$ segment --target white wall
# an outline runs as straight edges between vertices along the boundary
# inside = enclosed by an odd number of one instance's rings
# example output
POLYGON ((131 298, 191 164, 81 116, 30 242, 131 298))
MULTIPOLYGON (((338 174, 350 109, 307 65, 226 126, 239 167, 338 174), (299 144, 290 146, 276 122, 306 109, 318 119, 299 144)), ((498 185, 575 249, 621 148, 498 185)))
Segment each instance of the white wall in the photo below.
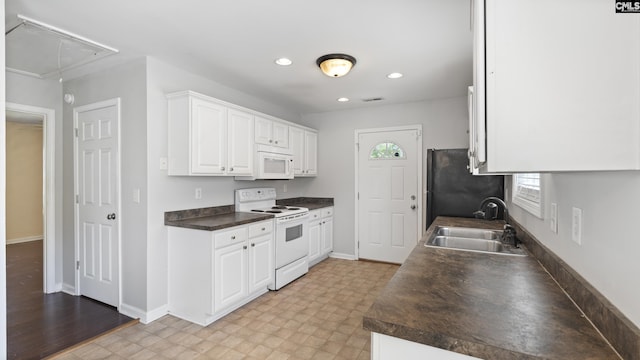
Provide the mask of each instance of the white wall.
POLYGON ((638 259, 640 252, 640 243, 637 228, 640 212, 640 172, 594 172, 585 173, 543 174, 541 178, 543 189, 545 220, 538 219, 515 205, 509 204, 510 214, 533 235, 575 270, 606 297, 634 323, 640 327, 640 263, 638 259), (574 243, 571 236, 571 223, 572 207, 583 209, 582 246, 574 243), (549 220, 546 219, 551 203, 558 203, 558 235, 549 231, 549 220))
POLYGON ((167 247, 167 228, 164 224, 164 212, 195 208, 234 204, 234 189, 241 188, 263 186, 277 187, 280 198, 306 195, 305 189, 311 181, 310 179, 296 179, 287 181, 288 193, 281 193, 283 181, 236 181, 231 177, 202 177, 168 176, 166 170, 159 170, 160 157, 167 157, 168 122, 166 93, 186 90, 191 90, 229 102, 287 120, 295 122, 300 119, 298 115, 287 110, 170 65, 153 58, 147 58, 147 97, 148 120, 147 126, 148 142, 148 248, 147 252, 148 264, 148 299, 147 308, 152 321, 154 316, 162 314, 167 303, 167 264, 168 260, 167 247), (202 188, 202 199, 198 200, 194 198, 195 188, 202 188))
POLYGON ((63 150, 62 91, 62 87, 57 78, 49 79, 38 79, 31 77, 10 72, 5 72, 6 84, 6 101, 19 104, 51 109, 55 111, 56 124, 55 135, 56 141, 55 166, 55 191, 56 213, 55 224, 56 258, 55 262, 56 268, 55 280, 56 284, 61 284, 63 280, 62 268, 63 264, 63 178, 63 150))
POLYGON ((121 101, 120 145, 121 151, 121 213, 117 215, 120 220, 121 238, 122 304, 130 308, 145 309, 146 300, 146 228, 145 224, 146 214, 146 198, 139 204, 135 204, 132 199, 133 189, 139 188, 143 194, 146 190, 146 80, 145 61, 143 58, 136 61, 79 78, 63 82, 64 92, 74 94, 76 102, 72 105, 64 104, 64 195, 64 233, 64 281, 67 288, 75 286, 74 254, 73 151, 73 108, 92 103, 119 97, 121 101))
POLYGON ((419 124, 423 125, 423 154, 429 148, 468 148, 468 118, 466 97, 448 99, 386 106, 373 106, 369 108, 303 115, 303 122, 308 126, 319 130, 318 170, 320 175, 308 185, 307 193, 312 196, 334 197, 335 205, 334 228, 334 252, 347 255, 355 255, 355 202, 355 189, 354 130, 361 129, 419 124))

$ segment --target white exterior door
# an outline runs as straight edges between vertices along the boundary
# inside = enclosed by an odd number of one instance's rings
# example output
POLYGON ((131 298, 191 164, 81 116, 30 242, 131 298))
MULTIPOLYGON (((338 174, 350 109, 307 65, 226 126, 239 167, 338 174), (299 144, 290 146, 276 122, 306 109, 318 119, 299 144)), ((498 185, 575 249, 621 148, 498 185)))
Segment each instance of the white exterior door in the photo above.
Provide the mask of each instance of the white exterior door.
POLYGON ((407 129, 405 130, 383 130, 357 133, 358 150, 357 154, 358 165, 357 190, 359 194, 357 203, 359 258, 396 263, 402 263, 415 246, 421 234, 418 229, 421 223, 419 217, 421 205, 420 187, 421 183, 421 129, 407 129))
POLYGON ((119 171, 119 153, 118 149, 120 105, 119 98, 74 109, 74 121, 77 133, 76 142, 76 225, 77 241, 76 245, 77 267, 77 293, 113 306, 119 306, 119 171))

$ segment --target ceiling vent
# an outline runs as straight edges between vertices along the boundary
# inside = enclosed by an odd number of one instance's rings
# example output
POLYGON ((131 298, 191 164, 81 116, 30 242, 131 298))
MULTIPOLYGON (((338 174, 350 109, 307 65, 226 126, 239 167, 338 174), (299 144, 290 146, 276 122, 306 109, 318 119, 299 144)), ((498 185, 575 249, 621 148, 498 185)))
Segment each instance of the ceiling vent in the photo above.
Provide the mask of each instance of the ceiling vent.
POLYGON ((380 97, 376 97, 372 98, 367 98, 361 100, 364 102, 375 102, 384 100, 384 98, 380 97))
POLYGON ((59 77, 62 72, 94 61, 109 55, 118 53, 118 50, 59 28, 19 15, 20 23, 9 30, 5 32, 6 64, 6 70, 39 78, 45 78, 57 74, 59 77))

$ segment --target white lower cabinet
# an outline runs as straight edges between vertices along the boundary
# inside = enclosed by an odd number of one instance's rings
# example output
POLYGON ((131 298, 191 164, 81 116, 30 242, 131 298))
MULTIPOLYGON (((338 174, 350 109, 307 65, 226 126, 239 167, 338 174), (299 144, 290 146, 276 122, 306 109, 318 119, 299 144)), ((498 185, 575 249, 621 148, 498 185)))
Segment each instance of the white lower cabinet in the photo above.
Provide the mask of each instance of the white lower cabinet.
POLYGON ((310 219, 308 228, 309 234, 309 265, 312 266, 325 259, 326 259, 333 249, 333 207, 328 207, 310 211, 310 219))
POLYGON ((213 232, 175 227, 169 227, 169 314, 205 326, 245 304, 268 291, 267 287, 273 282, 274 273, 273 230, 273 219, 248 225, 243 225, 213 232))
POLYGON ((410 360, 474 360, 472 359, 480 360, 479 358, 457 353, 434 347, 390 336, 372 332, 371 347, 371 360, 393 360, 397 359, 410 360))

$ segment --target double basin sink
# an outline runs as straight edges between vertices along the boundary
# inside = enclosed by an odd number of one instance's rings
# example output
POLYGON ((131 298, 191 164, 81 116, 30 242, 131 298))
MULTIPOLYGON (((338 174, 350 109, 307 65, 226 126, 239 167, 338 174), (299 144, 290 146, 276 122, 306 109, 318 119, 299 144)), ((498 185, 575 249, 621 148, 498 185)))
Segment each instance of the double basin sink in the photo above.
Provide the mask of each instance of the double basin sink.
POLYGON ((438 227, 426 242, 424 246, 431 247, 445 248, 455 250, 488 253, 517 256, 526 256, 526 252, 521 248, 517 248, 510 244, 501 242, 503 231, 474 228, 454 227, 438 227))

